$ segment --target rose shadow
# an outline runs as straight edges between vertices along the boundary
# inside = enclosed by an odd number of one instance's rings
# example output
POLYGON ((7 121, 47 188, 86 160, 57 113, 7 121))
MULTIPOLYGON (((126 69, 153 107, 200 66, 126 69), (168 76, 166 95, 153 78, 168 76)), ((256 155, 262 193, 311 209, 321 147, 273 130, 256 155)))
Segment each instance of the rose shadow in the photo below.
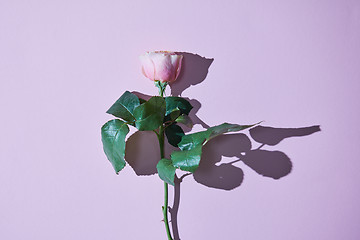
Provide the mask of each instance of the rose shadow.
MULTIPOLYGON (((193 175, 195 181, 205 186, 212 188, 229 191, 238 187, 243 183, 244 173, 242 169, 233 164, 241 162, 260 175, 277 180, 288 175, 292 169, 292 163, 289 157, 284 153, 277 150, 272 151, 260 149, 266 145, 274 146, 283 140, 292 137, 298 137, 310 135, 316 132, 320 131, 320 127, 316 126, 301 128, 278 128, 258 126, 249 130, 251 138, 242 133, 228 134, 217 137, 207 143, 204 147, 199 167, 194 174, 186 174, 179 178, 175 177, 174 196, 173 204, 170 210, 172 229, 174 240, 179 240, 178 219, 177 219, 180 202, 181 190, 180 186, 183 179, 189 175, 193 175), (252 149, 252 140, 262 145, 256 149, 252 149), (226 158, 232 158, 232 162, 225 162, 226 158)), ((156 136, 153 132, 137 132, 129 137, 126 143, 126 152, 125 159, 138 176, 143 176, 152 175, 157 173, 156 165, 160 158, 159 148, 156 136)), ((181 96, 186 89, 192 86, 199 84, 204 81, 208 73, 208 69, 212 63, 214 59, 208 59, 192 53, 180 52, 184 57, 183 62, 182 71, 176 82, 170 84, 172 96, 181 96)), ((194 106, 189 115, 195 124, 200 124, 204 129, 209 127, 204 121, 197 117, 197 113, 201 107, 201 103, 195 99, 187 99, 194 106)), ((166 144, 165 151, 165 157, 169 158, 171 152, 176 149, 168 144, 166 144)), ((152 96, 137 92, 132 92, 139 97, 147 100, 152 96)), ((187 132, 191 129, 183 129, 187 132)))

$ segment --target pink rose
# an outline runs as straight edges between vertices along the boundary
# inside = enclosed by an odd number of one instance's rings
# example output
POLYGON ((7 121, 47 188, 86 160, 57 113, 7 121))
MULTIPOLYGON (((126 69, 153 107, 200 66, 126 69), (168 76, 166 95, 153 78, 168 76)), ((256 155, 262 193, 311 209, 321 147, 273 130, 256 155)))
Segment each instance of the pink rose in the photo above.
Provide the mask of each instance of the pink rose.
POLYGON ((161 51, 156 51, 154 52, 148 52, 140 56, 140 60, 142 64, 142 71, 145 76, 146 77, 154 81, 169 82, 174 82, 177 78, 180 72, 183 56, 177 54, 173 52, 161 51))

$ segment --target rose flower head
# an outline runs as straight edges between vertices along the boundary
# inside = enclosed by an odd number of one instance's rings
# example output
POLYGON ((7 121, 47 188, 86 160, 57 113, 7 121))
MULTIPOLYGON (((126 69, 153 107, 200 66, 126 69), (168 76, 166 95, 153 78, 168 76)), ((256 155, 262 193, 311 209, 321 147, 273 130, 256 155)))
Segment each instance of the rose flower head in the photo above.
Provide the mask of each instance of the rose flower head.
POLYGON ((183 56, 177 54, 173 52, 163 51, 157 51, 153 52, 147 52, 143 55, 140 56, 140 60, 142 65, 142 71, 145 77, 149 78, 153 81, 169 82, 174 82, 177 78, 180 72, 183 56))

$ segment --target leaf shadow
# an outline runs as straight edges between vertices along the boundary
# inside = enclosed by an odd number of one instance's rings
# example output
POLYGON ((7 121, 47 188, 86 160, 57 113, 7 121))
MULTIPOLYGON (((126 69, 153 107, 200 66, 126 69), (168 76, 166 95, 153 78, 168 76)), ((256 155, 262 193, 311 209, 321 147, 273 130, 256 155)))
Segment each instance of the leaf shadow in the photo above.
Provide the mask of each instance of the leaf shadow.
MULTIPOLYGON (((160 154, 158 141, 157 137, 155 133, 151 131, 137 131, 128 138, 126 142, 126 146, 125 159, 128 164, 132 167, 134 171, 137 176, 145 176, 152 175, 157 173, 156 165, 160 159, 160 154)), ((165 158, 169 158, 172 151, 174 151, 176 148, 166 143, 164 147, 165 154, 165 158)))
POLYGON ((215 138, 205 145, 199 167, 193 175, 195 180, 199 183, 209 187, 225 190, 231 190, 237 188, 242 184, 243 176, 240 172, 241 169, 233 165, 238 162, 241 162, 248 167, 260 175, 271 178, 276 180, 286 176, 292 171, 292 163, 290 159, 284 152, 277 150, 267 150, 261 149, 266 145, 275 146, 286 138, 295 137, 307 136, 320 131, 320 125, 302 128, 279 128, 259 126, 253 128, 249 130, 251 138, 244 134, 240 133, 223 135, 215 138), (229 162, 224 162, 222 158, 231 157, 236 159, 229 162), (252 148, 252 141, 262 144, 257 148, 252 148), (239 175, 233 173, 238 171, 239 175))

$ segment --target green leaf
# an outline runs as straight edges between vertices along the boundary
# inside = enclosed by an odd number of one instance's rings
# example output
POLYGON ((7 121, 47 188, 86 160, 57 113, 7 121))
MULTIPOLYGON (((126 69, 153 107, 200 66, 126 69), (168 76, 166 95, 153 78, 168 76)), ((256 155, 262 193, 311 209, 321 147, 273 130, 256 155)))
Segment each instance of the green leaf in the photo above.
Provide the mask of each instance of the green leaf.
POLYGON ((179 109, 177 109, 175 110, 168 115, 169 116, 171 121, 174 121, 180 116, 181 112, 179 109))
POLYGON ((170 144, 173 146, 178 147, 178 144, 181 140, 184 135, 185 135, 184 132, 181 127, 175 124, 172 124, 165 128, 165 133, 169 143, 170 144))
POLYGON ((177 109, 175 110, 169 114, 170 115, 165 116, 164 120, 164 124, 166 122, 173 122, 178 118, 181 113, 181 111, 177 109))
POLYGON ((109 109, 107 112, 108 113, 120 118, 124 119, 126 121, 130 122, 134 122, 135 118, 133 114, 136 107, 140 105, 140 101, 138 97, 134 94, 129 92, 130 91, 126 91, 109 109))
POLYGON ((215 137, 224 133, 231 132, 235 132, 243 130, 254 126, 258 124, 258 123, 250 125, 241 125, 235 124, 223 123, 223 124, 209 128, 208 131, 212 131, 211 132, 210 136, 208 140, 209 140, 215 137))
POLYGON ((163 158, 158 163, 156 167, 160 178, 167 183, 174 185, 174 181, 176 168, 172 165, 172 161, 167 159, 163 158))
POLYGON ((212 132, 205 130, 207 131, 203 131, 195 133, 190 134, 183 136, 181 141, 178 145, 178 147, 182 150, 190 150, 195 147, 201 145, 205 143, 206 139, 208 139, 211 133, 212 132))
POLYGON ((188 115, 183 115, 185 114, 181 115, 176 119, 177 124, 178 123, 181 123, 190 128, 194 127, 193 126, 193 123, 191 119, 188 115))
POLYGON ((188 171, 193 173, 198 167, 200 162, 202 151, 202 147, 211 139, 224 133, 231 132, 236 132, 256 125, 258 124, 248 125, 241 125, 235 124, 223 123, 223 124, 216 126, 210 128, 204 131, 199 132, 183 136, 178 146, 181 150, 172 152, 171 157, 174 166, 181 169, 181 170, 188 171))
POLYGON ((202 149, 202 145, 199 145, 190 150, 180 151, 173 151, 171 155, 171 159, 174 167, 179 168, 182 170, 187 171, 194 173, 195 171, 198 167, 201 159, 202 149))
POLYGON ((254 126, 258 124, 248 125, 241 125, 235 124, 223 123, 223 124, 208 128, 207 130, 187 135, 183 137, 181 142, 177 146, 182 150, 189 150, 201 144, 203 145, 208 141, 213 138, 224 133, 231 132, 235 132, 243 130, 254 126))
POLYGON ((191 109, 193 108, 191 104, 186 100, 184 98, 178 97, 168 96, 170 97, 165 97, 166 105, 166 116, 173 112, 173 111, 180 110, 180 114, 184 114, 188 115, 191 109))
POLYGON ((109 121, 102 126, 101 130, 101 134, 104 152, 115 170, 116 174, 125 167, 126 164, 124 159, 125 153, 125 138, 129 131, 129 129, 126 123, 118 119, 114 119, 109 121))
POLYGON ((134 116, 136 120, 135 125, 140 131, 149 131, 157 129, 160 125, 162 125, 166 109, 166 105, 165 100, 161 97, 156 96, 151 98, 146 102, 142 104, 135 108, 134 112, 134 116))

